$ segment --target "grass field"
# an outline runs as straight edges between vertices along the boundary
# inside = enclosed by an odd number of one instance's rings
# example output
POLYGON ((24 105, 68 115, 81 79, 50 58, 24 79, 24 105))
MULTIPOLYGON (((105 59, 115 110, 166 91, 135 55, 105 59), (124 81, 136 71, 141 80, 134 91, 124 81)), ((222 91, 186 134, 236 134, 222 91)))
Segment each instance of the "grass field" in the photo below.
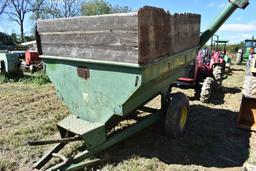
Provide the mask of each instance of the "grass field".
MULTIPOLYGON (((233 70, 226 78, 223 83, 223 90, 219 92, 214 92, 212 100, 209 104, 203 104, 198 101, 198 97, 194 97, 195 91, 191 89, 182 90, 175 87, 174 91, 181 91, 187 94, 190 99, 190 115, 188 124, 188 128, 184 136, 176 140, 166 138, 162 133, 159 125, 155 125, 143 131, 107 150, 100 155, 102 162, 96 168, 102 170, 170 170, 178 171, 179 170, 191 171, 236 170, 240 170, 245 161, 252 163, 256 160, 256 133, 238 129, 236 127, 236 119, 239 109, 241 98, 241 91, 244 75, 244 66, 233 66, 233 70)), ((1 81, 0 77, 0 170, 29 170, 34 162, 51 146, 37 147, 31 147, 27 145, 27 141, 31 139, 53 138, 59 135, 57 133, 56 123, 69 114, 68 110, 57 97, 53 87, 50 83, 44 82, 38 86, 38 82, 28 79, 30 81, 1 81)), ((160 102, 156 100, 153 104, 159 106, 160 102)))

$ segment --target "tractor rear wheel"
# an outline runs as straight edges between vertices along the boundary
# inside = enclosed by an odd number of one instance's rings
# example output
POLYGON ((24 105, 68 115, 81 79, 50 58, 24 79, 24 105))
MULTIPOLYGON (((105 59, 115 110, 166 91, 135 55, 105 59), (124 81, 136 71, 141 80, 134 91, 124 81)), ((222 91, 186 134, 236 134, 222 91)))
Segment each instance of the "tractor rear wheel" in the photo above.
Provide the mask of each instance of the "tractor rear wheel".
POLYGON ((179 93, 172 94, 169 102, 169 106, 166 114, 165 117, 164 125, 165 133, 168 137, 172 138, 176 138, 182 136, 184 132, 186 127, 189 110, 189 102, 188 98, 185 94, 178 92, 179 93))
POLYGON ((214 88, 218 90, 219 89, 220 89, 222 85, 223 75, 223 70, 222 66, 217 65, 217 67, 216 65, 213 69, 214 84, 214 88))
POLYGON ((211 96, 212 89, 213 87, 214 79, 210 77, 207 77, 204 81, 204 82, 201 89, 200 97, 200 101, 204 103, 209 102, 209 100, 211 96))

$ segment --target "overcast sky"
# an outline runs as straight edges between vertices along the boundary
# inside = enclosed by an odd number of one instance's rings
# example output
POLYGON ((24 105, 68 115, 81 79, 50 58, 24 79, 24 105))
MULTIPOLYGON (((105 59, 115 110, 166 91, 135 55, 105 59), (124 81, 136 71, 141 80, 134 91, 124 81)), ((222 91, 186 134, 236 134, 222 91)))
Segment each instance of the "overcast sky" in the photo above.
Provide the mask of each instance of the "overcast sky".
MULTIPOLYGON (((188 12, 196 13, 201 14, 202 18, 201 19, 201 31, 204 31, 207 27, 215 18, 225 6, 228 2, 228 0, 167 0, 128 0, 124 1, 116 0, 108 0, 111 4, 118 5, 127 5, 133 9, 133 10, 137 10, 141 7, 148 5, 163 8, 170 11, 171 13, 188 12)), ((228 20, 221 28, 217 34, 221 36, 221 39, 225 39, 230 40, 231 43, 237 43, 241 41, 254 35, 256 36, 256 0, 250 0, 250 5, 244 10, 238 9, 228 20)), ((0 32, 5 32, 9 33, 15 32, 19 33, 19 29, 16 24, 7 20, 0 19, 0 32)), ((25 33, 30 35, 31 26, 31 22, 27 16, 25 24, 25 33)))

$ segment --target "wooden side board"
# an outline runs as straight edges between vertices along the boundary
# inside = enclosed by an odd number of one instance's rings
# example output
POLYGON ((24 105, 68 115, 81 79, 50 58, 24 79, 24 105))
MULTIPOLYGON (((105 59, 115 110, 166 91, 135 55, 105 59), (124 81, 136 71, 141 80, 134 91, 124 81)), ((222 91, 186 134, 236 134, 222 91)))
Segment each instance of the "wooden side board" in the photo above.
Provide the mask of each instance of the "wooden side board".
POLYGON ((45 55, 59 56, 66 57, 74 58, 89 59, 99 60, 108 61, 122 62, 131 63, 137 63, 138 59, 138 49, 136 48, 131 47, 113 46, 102 45, 100 46, 77 45, 65 45, 59 44, 61 45, 44 45, 43 44, 42 49, 45 55))
POLYGON ((138 13, 139 29, 139 61, 138 61, 140 64, 147 63, 153 60, 166 55, 170 52, 171 43, 170 40, 170 36, 167 35, 170 33, 170 26, 169 22, 170 14, 166 13, 163 9, 157 8, 147 7, 143 7, 145 8, 140 9, 138 13))
POLYGON ((136 31, 138 26, 138 21, 137 12, 131 12, 133 13, 111 14, 107 15, 87 16, 83 16, 68 18, 53 19, 43 20, 38 20, 37 23, 37 28, 40 33, 47 32, 56 32, 77 31, 85 31, 112 30, 123 30, 136 31))
POLYGON ((167 55, 170 55, 195 46, 199 43, 200 27, 200 15, 192 14, 176 14, 172 15, 168 12, 165 12, 163 9, 145 6, 137 12, 131 13, 118 14, 94 16, 86 16, 62 19, 44 20, 39 20, 37 23, 37 29, 39 33, 42 47, 42 53, 45 55, 61 56, 65 57, 90 59, 110 61, 145 64, 167 55))

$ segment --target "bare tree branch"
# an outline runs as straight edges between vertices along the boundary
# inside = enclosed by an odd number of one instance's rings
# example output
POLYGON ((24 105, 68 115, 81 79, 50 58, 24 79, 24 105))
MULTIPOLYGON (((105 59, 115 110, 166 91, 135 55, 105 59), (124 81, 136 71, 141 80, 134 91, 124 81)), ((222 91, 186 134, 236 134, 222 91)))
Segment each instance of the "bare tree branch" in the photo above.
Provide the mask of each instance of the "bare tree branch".
POLYGON ((8 4, 9 0, 2 0, 4 1, 0 2, 0 15, 3 13, 8 4))
POLYGON ((16 22, 18 25, 19 23, 21 36, 21 41, 24 41, 24 25, 25 15, 29 12, 31 11, 29 3, 29 0, 5 0, 8 1, 5 6, 4 10, 1 12, 7 15, 10 20, 16 22))
POLYGON ((50 0, 47 2, 47 6, 45 12, 53 18, 67 17, 71 17, 76 16, 80 14, 80 0, 50 0))

